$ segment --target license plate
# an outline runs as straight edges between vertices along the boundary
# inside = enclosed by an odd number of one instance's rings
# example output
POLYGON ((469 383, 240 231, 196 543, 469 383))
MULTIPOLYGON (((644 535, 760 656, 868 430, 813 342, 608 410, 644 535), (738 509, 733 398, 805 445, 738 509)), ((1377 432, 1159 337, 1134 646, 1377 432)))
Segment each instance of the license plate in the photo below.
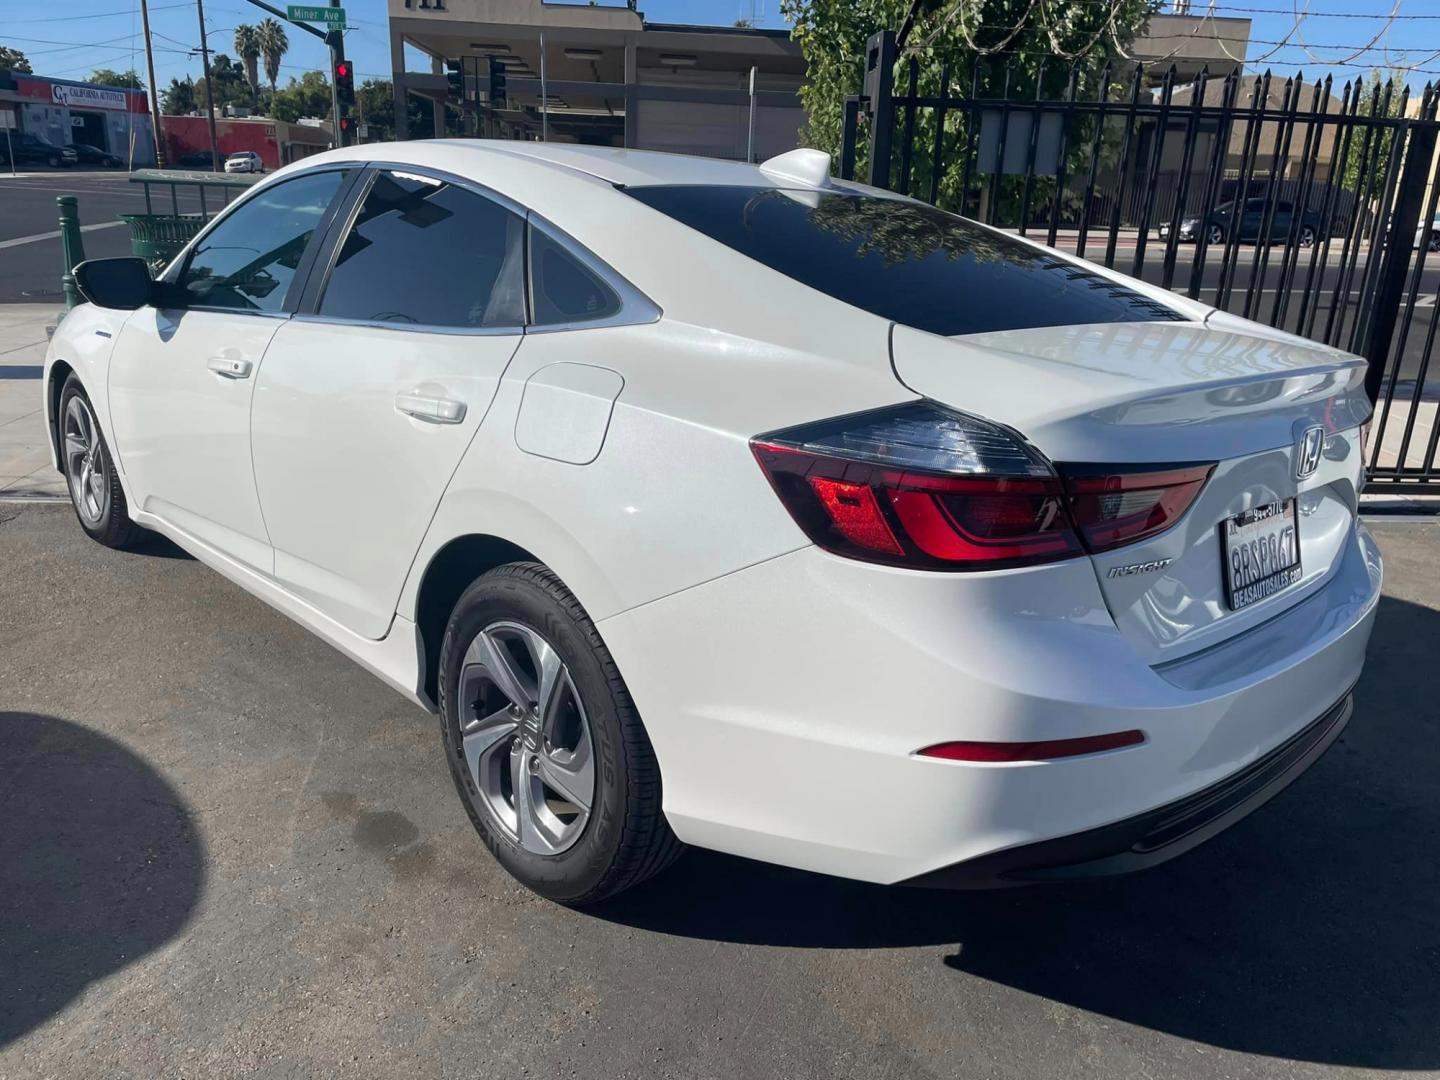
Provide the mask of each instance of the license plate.
POLYGON ((1296 502, 1292 499, 1253 508, 1224 521, 1221 526, 1221 538, 1228 602, 1231 610, 1238 610, 1275 594, 1299 581, 1302 574, 1297 526, 1296 502))

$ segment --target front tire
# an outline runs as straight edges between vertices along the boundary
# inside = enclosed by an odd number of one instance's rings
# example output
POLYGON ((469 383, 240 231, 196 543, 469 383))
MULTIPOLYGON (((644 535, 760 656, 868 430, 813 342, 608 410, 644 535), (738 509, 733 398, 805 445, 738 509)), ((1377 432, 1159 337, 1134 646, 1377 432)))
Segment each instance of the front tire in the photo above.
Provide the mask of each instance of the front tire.
POLYGON ((456 787, 478 833, 503 867, 530 890, 563 904, 588 905, 630 888, 666 867, 683 850, 661 812, 661 777, 650 742, 612 657, 580 603, 548 569, 537 563, 513 563, 478 577, 455 605, 442 645, 439 674, 441 739, 456 787))
POLYGON ((71 374, 62 389, 58 419, 62 464, 73 508, 84 531, 93 539, 106 546, 119 549, 132 546, 143 531, 130 520, 125 496, 90 402, 79 380, 71 374))
POLYGON ((1207 240, 1210 245, 1218 245, 1224 241, 1224 230, 1217 224, 1213 224, 1208 227, 1207 240))

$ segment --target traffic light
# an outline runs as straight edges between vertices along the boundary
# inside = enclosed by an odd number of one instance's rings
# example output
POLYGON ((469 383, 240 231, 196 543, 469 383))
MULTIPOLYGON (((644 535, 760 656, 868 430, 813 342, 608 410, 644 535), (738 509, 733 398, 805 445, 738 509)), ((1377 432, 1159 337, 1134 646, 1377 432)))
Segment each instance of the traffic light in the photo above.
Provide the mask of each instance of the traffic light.
POLYGON ((342 108, 353 105, 355 100, 353 62, 343 58, 336 61, 334 65, 334 77, 337 99, 342 108))
POLYGON ((357 122, 354 117, 342 116, 340 120, 340 130, 346 141, 349 142, 353 140, 357 129, 357 122))
POLYGON ((506 103, 506 70, 505 65, 492 56, 489 60, 489 104, 492 109, 503 107, 506 103))
POLYGON ((457 60, 446 60, 447 96, 454 101, 464 101, 464 76, 461 62, 457 60))

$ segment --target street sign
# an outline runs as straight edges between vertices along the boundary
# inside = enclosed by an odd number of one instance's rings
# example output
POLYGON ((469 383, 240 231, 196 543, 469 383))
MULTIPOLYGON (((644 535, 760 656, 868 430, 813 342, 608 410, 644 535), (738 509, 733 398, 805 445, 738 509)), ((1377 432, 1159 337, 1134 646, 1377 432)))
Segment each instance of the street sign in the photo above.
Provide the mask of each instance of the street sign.
POLYGON ((287 18, 294 22, 317 22, 344 29, 346 25, 345 9, 339 7, 302 6, 291 5, 287 7, 287 18))
POLYGON ((0 111, 0 130, 9 130, 15 128, 15 114, 12 110, 4 109, 0 111))

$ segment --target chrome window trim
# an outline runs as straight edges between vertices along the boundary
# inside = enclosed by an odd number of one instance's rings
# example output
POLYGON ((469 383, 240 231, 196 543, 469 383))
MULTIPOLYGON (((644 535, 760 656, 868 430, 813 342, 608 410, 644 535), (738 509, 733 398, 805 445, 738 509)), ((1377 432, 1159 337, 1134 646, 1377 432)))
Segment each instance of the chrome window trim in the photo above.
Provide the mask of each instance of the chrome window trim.
MULTIPOLYGON (((343 224, 334 223, 331 228, 338 228, 338 234, 322 274, 321 283, 314 300, 315 311, 294 314, 296 320, 319 325, 357 326, 388 330, 431 333, 453 336, 521 336, 525 331, 524 323, 500 326, 464 327, 431 324, 403 323, 322 315, 319 310, 330 285, 330 278, 345 240, 379 172, 405 173, 453 185, 495 203, 521 220, 523 228, 528 219, 528 211, 515 201, 476 182, 431 167, 387 161, 367 161, 361 163, 364 170, 360 189, 355 193, 343 224)), ((528 310, 528 268, 527 264, 526 305, 528 310)), ((318 264, 310 273, 322 272, 318 264)), ((528 250, 524 253, 528 263, 528 250)))
MULTIPOLYGON (((618 296, 620 302, 618 310, 611 315, 597 319, 538 324, 529 321, 525 328, 526 335, 611 327, 647 325, 660 321, 663 313, 661 308, 610 266, 564 231, 537 213, 530 211, 527 215, 528 226, 539 230, 598 278, 618 296)), ((526 239, 527 279, 527 294, 532 293, 533 277, 530 261, 530 239, 528 235, 526 239)), ((528 305, 533 321, 533 295, 528 305)))
POLYGON ((520 336, 526 331, 523 325, 472 327, 458 327, 430 324, 409 323, 328 316, 322 316, 317 313, 293 315, 293 321, 319 325, 354 326, 405 332, 420 332, 453 336, 520 336))

